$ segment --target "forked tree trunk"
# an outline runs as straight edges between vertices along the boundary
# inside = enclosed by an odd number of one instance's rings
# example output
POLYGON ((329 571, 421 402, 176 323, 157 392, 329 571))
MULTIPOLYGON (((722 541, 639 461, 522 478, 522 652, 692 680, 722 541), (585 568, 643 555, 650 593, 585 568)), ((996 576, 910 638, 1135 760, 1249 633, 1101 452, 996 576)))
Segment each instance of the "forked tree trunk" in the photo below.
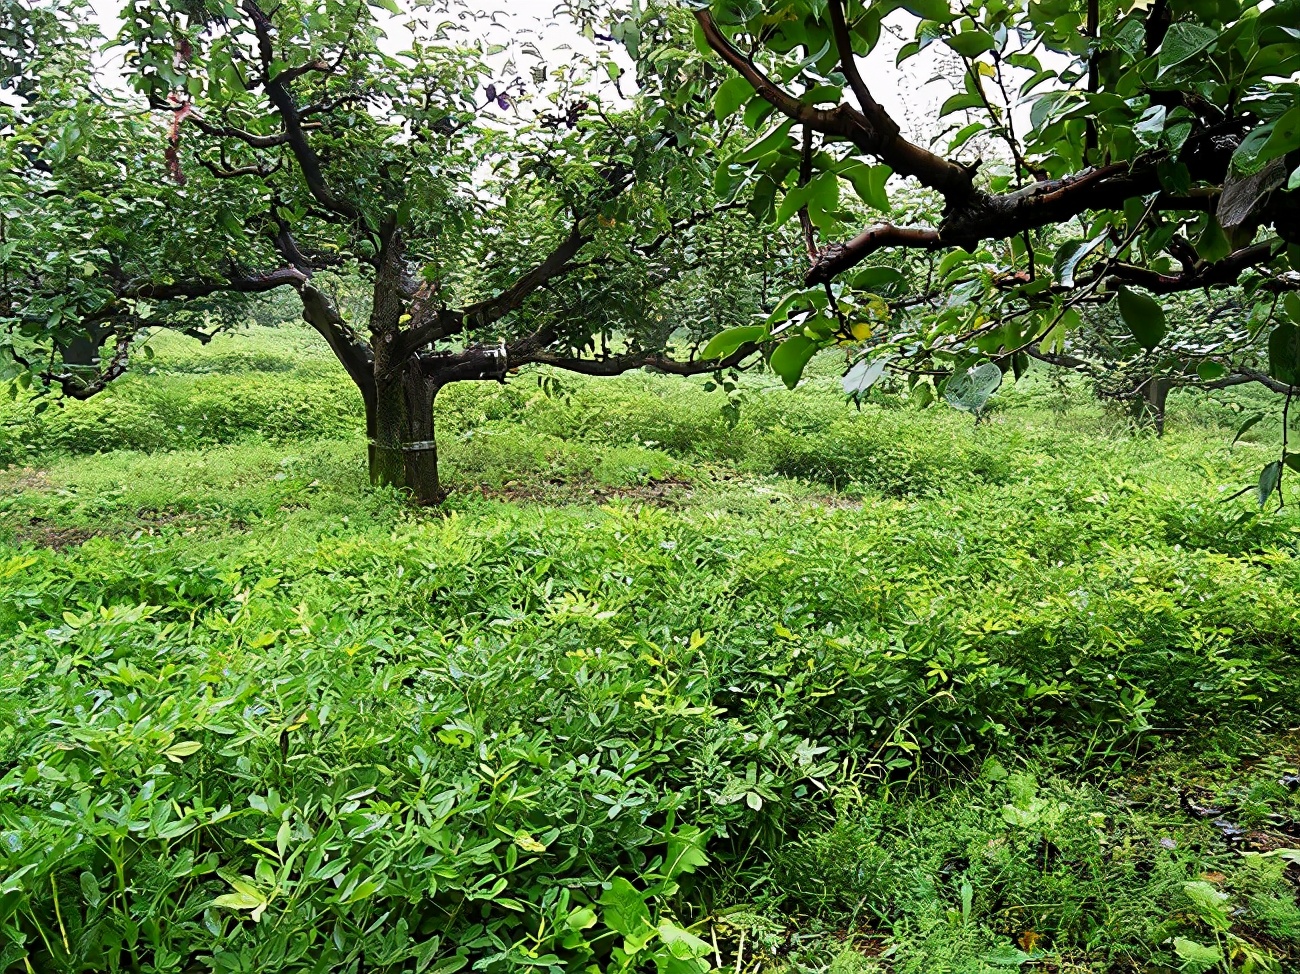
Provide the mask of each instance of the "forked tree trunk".
POLYGON ((389 376, 376 378, 376 392, 373 416, 367 416, 370 438, 369 464, 371 483, 377 486, 391 486, 406 492, 419 504, 438 504, 446 496, 439 483, 437 454, 434 433, 433 405, 439 386, 422 373, 418 359, 411 357, 389 376))

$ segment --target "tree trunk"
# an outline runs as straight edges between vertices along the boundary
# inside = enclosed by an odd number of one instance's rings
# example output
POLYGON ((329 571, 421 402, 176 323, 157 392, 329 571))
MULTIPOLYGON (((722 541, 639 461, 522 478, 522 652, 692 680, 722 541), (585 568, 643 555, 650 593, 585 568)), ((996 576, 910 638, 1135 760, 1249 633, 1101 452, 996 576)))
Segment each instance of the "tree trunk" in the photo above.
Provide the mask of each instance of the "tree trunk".
POLYGON ((110 335, 110 330, 90 326, 87 333, 77 335, 67 342, 59 343, 60 355, 65 366, 90 369, 99 367, 101 357, 100 353, 104 340, 110 335))
POLYGON ((1158 436, 1163 436, 1165 424, 1167 395, 1173 384, 1165 377, 1152 376, 1136 390, 1132 403, 1131 412, 1135 420, 1142 425, 1153 425, 1158 436))
POLYGON ((437 453, 434 435, 433 405, 439 386, 423 373, 418 358, 412 356, 387 377, 377 377, 374 409, 368 410, 367 421, 370 443, 369 457, 371 483, 377 486, 392 486, 404 491, 419 504, 438 504, 446 497, 439 482, 437 453))

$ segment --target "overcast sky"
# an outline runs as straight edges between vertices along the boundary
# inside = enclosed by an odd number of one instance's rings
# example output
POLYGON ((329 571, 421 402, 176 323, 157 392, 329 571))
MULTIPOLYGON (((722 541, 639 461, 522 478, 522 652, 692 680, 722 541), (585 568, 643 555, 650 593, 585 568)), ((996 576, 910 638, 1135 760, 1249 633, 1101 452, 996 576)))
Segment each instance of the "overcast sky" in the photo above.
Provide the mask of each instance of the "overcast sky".
MULTIPOLYGON (((934 119, 942 102, 954 91, 961 69, 941 44, 936 44, 908 62, 903 71, 894 66, 902 35, 910 39, 915 20, 900 10, 886 20, 887 26, 876 49, 863 63, 863 73, 874 96, 895 117, 908 137, 926 142, 936 131, 934 119), (944 80, 934 81, 935 75, 944 75, 944 80)), ((620 45, 586 41, 572 21, 554 13, 557 0, 509 0, 508 10, 495 9, 498 4, 484 4, 486 11, 478 28, 480 35, 493 42, 522 37, 532 38, 551 63, 568 60, 574 52, 594 55, 598 49, 611 53, 630 70, 630 63, 620 45)), ((118 15, 124 0, 91 0, 105 36, 115 36, 120 26, 118 15)), ((113 54, 106 54, 105 67, 113 65, 113 54)), ((630 72, 622 90, 631 91, 630 72)), ((406 0, 398 0, 399 5, 406 6, 406 0)))

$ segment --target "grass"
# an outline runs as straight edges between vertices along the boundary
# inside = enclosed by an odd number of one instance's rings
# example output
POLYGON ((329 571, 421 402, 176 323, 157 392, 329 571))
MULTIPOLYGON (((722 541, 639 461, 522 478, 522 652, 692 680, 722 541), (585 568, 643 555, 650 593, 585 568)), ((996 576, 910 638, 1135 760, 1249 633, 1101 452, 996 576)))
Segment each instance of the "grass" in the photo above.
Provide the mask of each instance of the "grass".
POLYGON ((1084 401, 1067 409, 1042 377, 1008 393, 987 423, 881 396, 857 412, 833 392, 833 361, 794 395, 749 378, 735 426, 696 382, 644 375, 541 389, 525 374, 505 386, 451 387, 439 400, 439 438, 453 497, 443 512, 414 511, 366 485, 358 402, 303 330, 256 330, 201 348, 160 340, 152 368, 96 400, 44 412, 11 406, 0 442, 0 658, 0 970, 278 971, 659 970, 896 972, 1292 970, 1300 956, 1296 670, 1300 633, 1299 518, 1220 499, 1251 480, 1273 451, 1267 423, 1229 450, 1242 398, 1179 404, 1164 440, 1133 433, 1084 401))

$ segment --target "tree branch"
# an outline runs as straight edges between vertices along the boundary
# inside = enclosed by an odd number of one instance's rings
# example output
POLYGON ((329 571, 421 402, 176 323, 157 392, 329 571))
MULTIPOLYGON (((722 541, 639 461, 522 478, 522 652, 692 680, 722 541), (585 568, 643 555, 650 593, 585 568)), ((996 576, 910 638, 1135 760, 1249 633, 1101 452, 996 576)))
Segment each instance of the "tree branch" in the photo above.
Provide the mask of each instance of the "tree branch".
MULTIPOLYGON (((864 84, 857 96, 868 99, 861 112, 844 103, 826 111, 804 103, 775 83, 738 50, 716 25, 707 9, 701 9, 694 12, 708 45, 754 87, 758 94, 789 118, 807 125, 817 131, 851 141, 863 152, 876 156, 899 174, 913 176, 924 185, 940 192, 952 207, 974 194, 972 182, 973 170, 949 161, 902 138, 898 127, 871 97, 864 84)), ((850 45, 847 49, 848 59, 852 64, 852 51, 850 45)), ((841 47, 842 58, 846 49, 841 47)))
POLYGON ((299 287, 307 282, 307 275, 293 266, 221 281, 204 280, 176 282, 171 284, 145 284, 121 289, 117 295, 122 298, 164 300, 198 298, 217 293, 233 292, 238 293, 261 293, 285 286, 299 287))
POLYGON ((829 282, 838 274, 856 265, 878 250, 890 248, 937 250, 946 246, 939 231, 926 228, 904 228, 886 223, 869 228, 845 244, 834 244, 822 249, 805 277, 805 283, 810 286, 829 282))
POLYGON ((1126 283, 1137 284, 1157 294, 1175 293, 1212 286, 1234 285, 1244 271, 1267 261, 1272 257, 1277 240, 1269 240, 1236 251, 1219 261, 1196 268, 1187 268, 1179 275, 1166 275, 1144 267, 1121 263, 1116 264, 1111 270, 1110 276, 1126 283))
POLYGON ((264 76, 263 84, 268 98, 279 113, 285 127, 285 139, 296 160, 311 194, 324 208, 369 228, 369 224, 360 210, 349 201, 336 195, 326 182, 319 159, 306 136, 296 104, 285 78, 291 72, 283 72, 272 79, 269 72, 274 61, 274 46, 272 40, 273 24, 255 0, 244 0, 243 8, 251 19, 258 41, 264 76))
POLYGON ((706 360, 679 360, 659 352, 634 352, 620 355, 589 359, 561 355, 543 350, 529 352, 525 360, 517 361, 512 357, 510 361, 511 369, 528 362, 546 365, 589 376, 615 376, 639 368, 680 376, 688 376, 711 373, 736 366, 761 349, 758 345, 747 343, 725 358, 706 360))

